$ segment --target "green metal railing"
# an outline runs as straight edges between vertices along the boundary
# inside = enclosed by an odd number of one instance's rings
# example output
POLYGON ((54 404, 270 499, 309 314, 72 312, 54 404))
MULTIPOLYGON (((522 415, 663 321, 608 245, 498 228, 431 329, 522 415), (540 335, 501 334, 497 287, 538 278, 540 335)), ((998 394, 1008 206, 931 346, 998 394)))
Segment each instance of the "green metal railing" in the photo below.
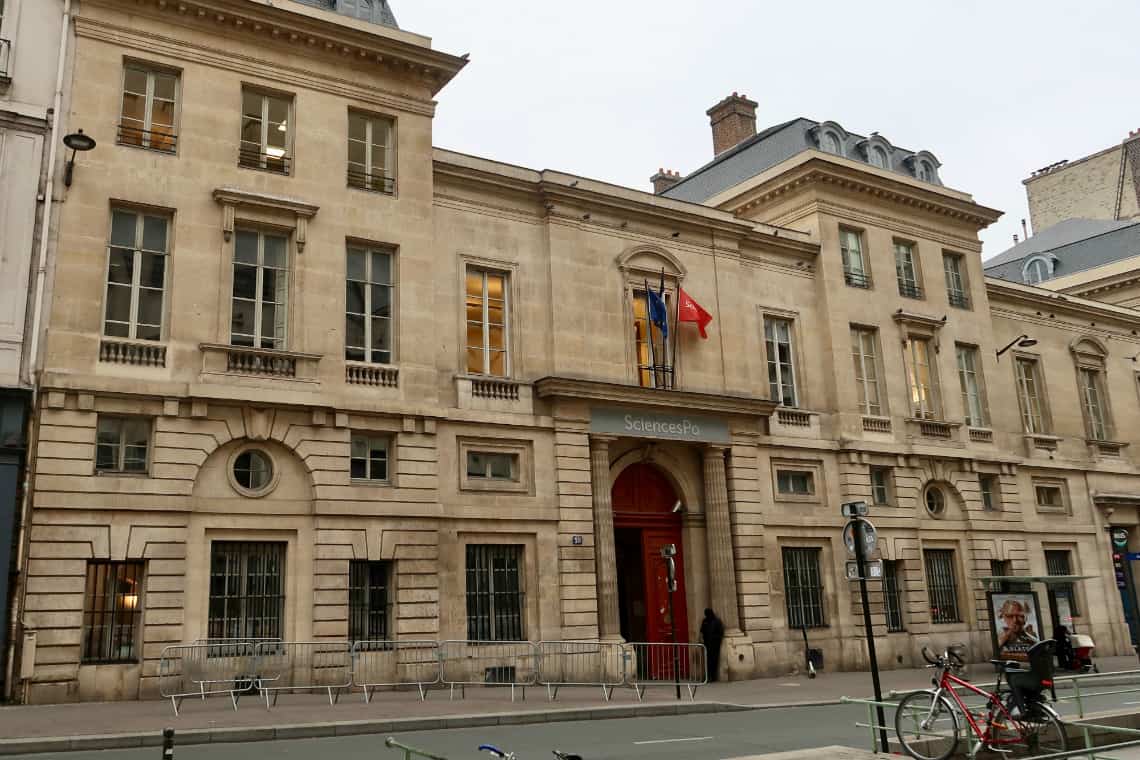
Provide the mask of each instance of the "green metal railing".
POLYGON ((403 751, 404 756, 404 760, 413 760, 416 758, 424 758, 427 760, 447 760, 446 758, 423 751, 403 744, 397 741, 392 736, 385 739, 385 747, 396 749, 403 751))
MULTIPOLYGON (((1086 758, 1090 760, 1121 760, 1105 752, 1140 747, 1140 729, 1086 722, 1087 703, 1091 698, 1140 694, 1140 670, 1059 677, 1055 679, 1055 688, 1072 693, 1057 698, 1056 703, 1071 703, 1076 707, 1077 717, 1062 716, 1062 724, 1079 728, 1084 747, 1040 757, 1034 760, 1061 760, 1065 758, 1086 758), (1122 741, 1098 747, 1094 746, 1094 732, 1116 734, 1122 737, 1122 741), (1123 685, 1115 682, 1121 679, 1131 679, 1138 682, 1131 684, 1122 684, 1127 688, 1113 688, 1123 685), (1112 680, 1107 690, 1097 690, 1097 683, 1112 680)), ((882 703, 871 699, 841 698, 840 703, 864 705, 867 710, 867 722, 857 721, 855 726, 869 730, 872 751, 889 751, 889 748, 878 748, 877 732, 884 728, 893 736, 896 728, 892 725, 880 726, 876 720, 877 707, 893 710, 897 707, 899 699, 912 691, 890 691, 882 703)), ((967 692, 959 692, 969 711, 984 710, 987 700, 967 692)), ((982 747, 976 736, 968 727, 965 731, 967 757, 974 758, 982 747)), ((997 683, 977 684, 982 689, 992 691, 997 683)))

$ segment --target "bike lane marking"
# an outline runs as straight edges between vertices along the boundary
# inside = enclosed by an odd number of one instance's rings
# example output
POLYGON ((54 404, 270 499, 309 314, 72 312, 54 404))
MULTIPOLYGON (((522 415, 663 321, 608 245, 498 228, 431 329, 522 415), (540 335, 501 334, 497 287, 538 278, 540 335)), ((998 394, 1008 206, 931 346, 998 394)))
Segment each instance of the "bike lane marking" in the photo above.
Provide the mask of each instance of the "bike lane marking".
POLYGON ((703 737, 695 737, 668 739, 634 741, 633 745, 643 745, 667 743, 680 742, 686 742, 703 741, 715 738, 711 736, 705 736, 703 737))

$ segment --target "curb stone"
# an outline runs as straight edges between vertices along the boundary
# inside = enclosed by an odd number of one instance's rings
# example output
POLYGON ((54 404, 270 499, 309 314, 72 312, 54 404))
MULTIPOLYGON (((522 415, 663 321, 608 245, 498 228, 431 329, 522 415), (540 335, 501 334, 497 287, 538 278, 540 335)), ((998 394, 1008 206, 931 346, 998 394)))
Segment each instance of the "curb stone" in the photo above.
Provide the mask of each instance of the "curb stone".
MULTIPOLYGON (((187 729, 176 732, 176 746, 264 741, 435 730, 454 728, 610 719, 744 711, 766 707, 713 702, 685 702, 680 704, 658 703, 609 707, 573 708, 516 713, 496 713, 422 718, 327 722, 281 726, 187 729)), ((42 737, 0 740, 0 756, 102 749, 129 749, 160 744, 162 737, 158 731, 123 734, 92 735, 68 737, 42 737)))

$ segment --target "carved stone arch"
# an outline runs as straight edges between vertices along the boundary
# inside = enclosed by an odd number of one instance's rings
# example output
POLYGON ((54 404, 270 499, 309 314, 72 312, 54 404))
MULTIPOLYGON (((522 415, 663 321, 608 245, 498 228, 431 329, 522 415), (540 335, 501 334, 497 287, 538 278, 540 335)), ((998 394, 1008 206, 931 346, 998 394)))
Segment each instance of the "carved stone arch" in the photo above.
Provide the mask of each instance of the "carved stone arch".
POLYGON ((622 472, 632 465, 639 463, 648 463, 654 465, 670 484, 677 495, 690 513, 703 512, 702 485, 693 481, 680 459, 672 452, 651 443, 646 446, 640 446, 623 453, 610 464, 610 482, 614 483, 622 472))
POLYGON ((957 460, 930 457, 924 460, 918 466, 922 483, 918 493, 918 506, 921 511, 926 512, 926 496, 929 488, 937 486, 945 495, 946 511, 939 517, 946 518, 960 519, 966 516, 966 500, 958 486, 959 479, 966 474, 957 460))
POLYGON ((666 277, 681 282, 687 274, 687 270, 678 258, 666 249, 657 245, 647 244, 640 244, 625 249, 616 259, 616 264, 619 270, 626 276, 632 275, 645 276, 655 275, 659 277, 663 267, 666 277))
POLYGON ((1109 355, 1108 347, 1097 337, 1090 335, 1085 335, 1074 338, 1070 343, 1070 350, 1077 359, 1089 360, 1103 363, 1109 355))
POLYGON ((274 502, 273 513, 290 514, 312 514, 315 493, 315 486, 312 469, 293 447, 283 441, 269 438, 258 439, 247 436, 237 436, 215 448, 200 467, 192 489, 192 511, 204 511, 265 513, 265 502, 274 502), (257 493, 246 492, 236 486, 232 472, 236 458, 244 451, 253 447, 267 455, 272 465, 271 487, 257 493))

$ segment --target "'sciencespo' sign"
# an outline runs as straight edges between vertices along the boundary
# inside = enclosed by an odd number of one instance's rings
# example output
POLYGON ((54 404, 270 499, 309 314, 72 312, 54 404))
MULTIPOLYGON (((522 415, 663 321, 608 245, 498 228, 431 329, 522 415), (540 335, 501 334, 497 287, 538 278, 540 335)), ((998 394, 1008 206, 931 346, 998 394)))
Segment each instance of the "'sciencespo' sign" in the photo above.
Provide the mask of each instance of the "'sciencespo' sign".
POLYGON ((642 411, 602 408, 591 409, 590 432, 624 436, 713 443, 730 443, 728 424, 721 419, 688 415, 676 415, 642 411))

